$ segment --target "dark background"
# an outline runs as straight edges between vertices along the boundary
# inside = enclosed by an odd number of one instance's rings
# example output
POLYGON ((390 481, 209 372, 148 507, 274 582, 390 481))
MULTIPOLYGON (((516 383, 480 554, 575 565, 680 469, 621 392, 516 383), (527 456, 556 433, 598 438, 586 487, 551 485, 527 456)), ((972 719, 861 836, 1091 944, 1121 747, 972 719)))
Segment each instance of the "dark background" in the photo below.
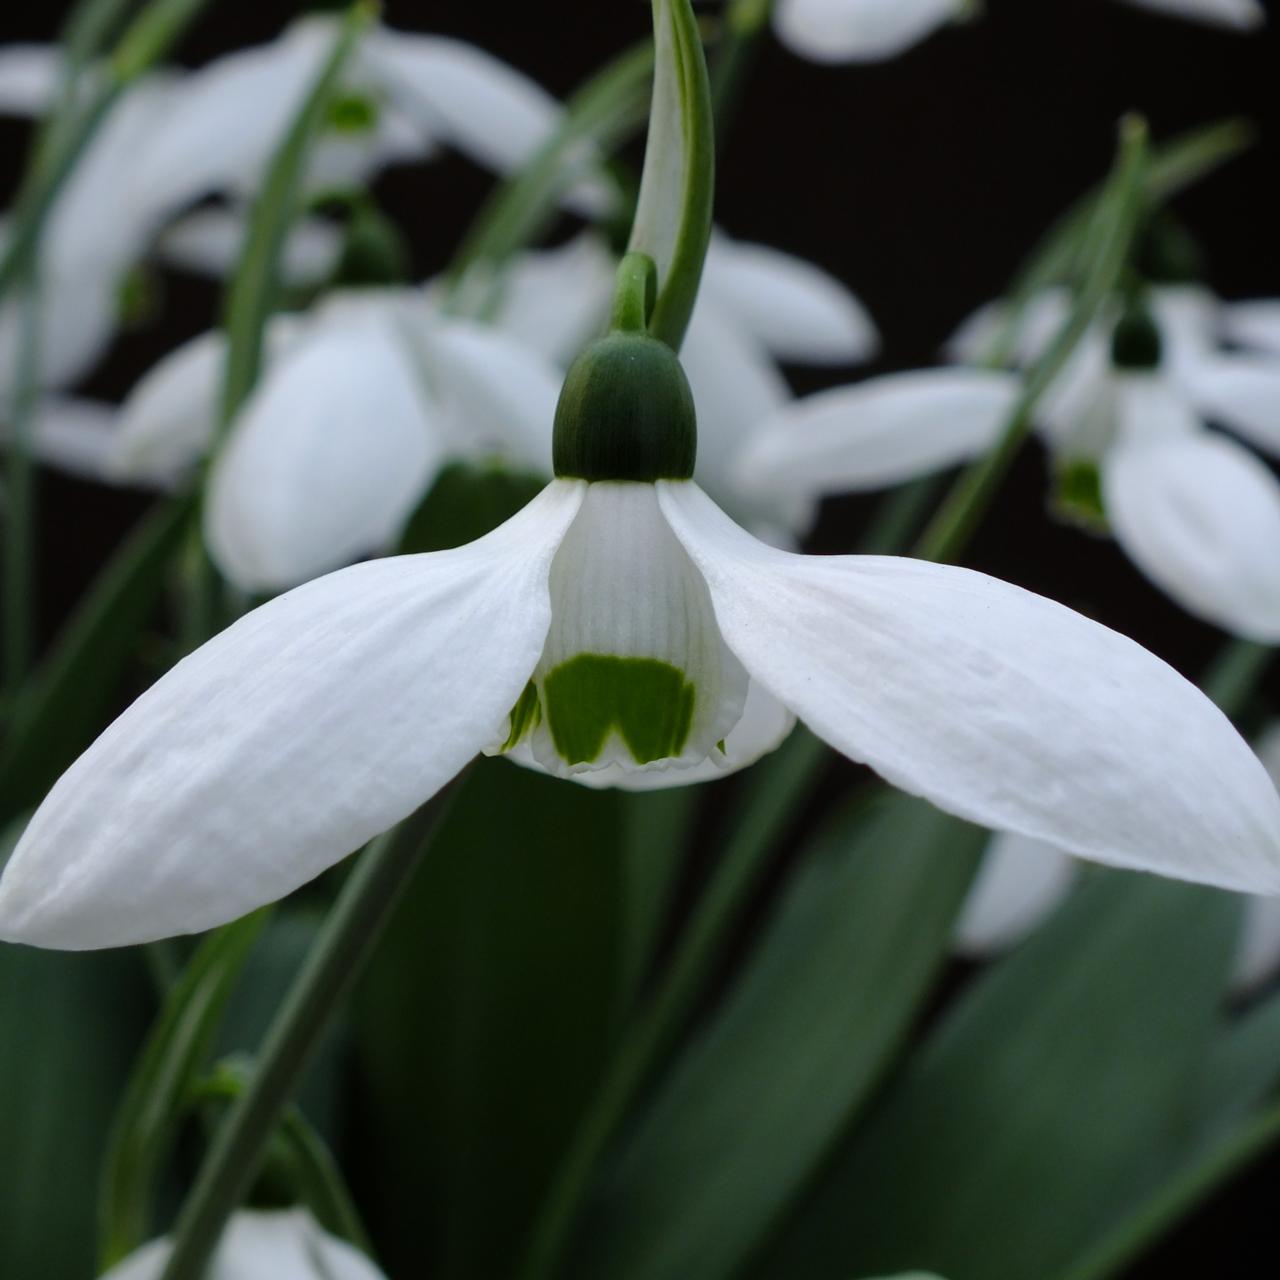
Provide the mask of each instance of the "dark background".
MULTIPOLYGON (((1245 37, 1149 14, 1112 0, 990 0, 984 20, 943 31, 896 61, 868 67, 823 67, 803 62, 766 40, 721 160, 717 218, 728 231, 815 259, 852 286, 874 314, 886 342, 882 369, 929 363, 953 327, 977 305, 999 292, 1050 219, 1106 172, 1117 119, 1130 108, 1147 114, 1157 140, 1224 116, 1246 115, 1260 127, 1259 143, 1175 206, 1204 248, 1212 283, 1225 298, 1280 295, 1279 200, 1272 177, 1280 160, 1280 29, 1245 37)), ((1194 677, 1222 641, 1214 629, 1189 620, 1145 583, 1112 546, 1051 523, 1044 513, 1044 463, 1035 447, 1027 449, 969 559, 970 563, 1072 604, 1131 634, 1194 677)), ((465 37, 513 63, 562 96, 647 28, 646 0, 491 0, 487 3, 413 4, 389 0, 385 15, 390 24, 465 37)), ((145 503, 142 497, 45 475, 42 493, 42 626, 50 632, 145 503)), ((1272 1237, 1272 1200, 1280 1186, 1280 1160, 1273 1159, 1237 1183, 1132 1275, 1148 1280, 1174 1275, 1257 1276, 1257 1254, 1272 1237)), ((425 275, 442 267, 490 184, 490 178, 459 158, 385 175, 376 188, 385 206, 411 235, 417 271, 425 275)), ((156 356, 212 322, 218 295, 206 282, 166 277, 160 323, 124 338, 85 389, 118 398, 156 356)), ((280 0, 230 3, 215 4, 182 47, 182 59, 194 65, 232 47, 271 38, 300 7, 280 0)), ((5 5, 0 40, 52 37, 66 6, 5 5)), ((822 550, 846 547, 867 503, 832 503, 815 538, 822 550)), ((12 190, 28 138, 24 125, 0 120, 0 199, 12 190)), ((848 370, 796 375, 801 391, 849 378, 848 370)))

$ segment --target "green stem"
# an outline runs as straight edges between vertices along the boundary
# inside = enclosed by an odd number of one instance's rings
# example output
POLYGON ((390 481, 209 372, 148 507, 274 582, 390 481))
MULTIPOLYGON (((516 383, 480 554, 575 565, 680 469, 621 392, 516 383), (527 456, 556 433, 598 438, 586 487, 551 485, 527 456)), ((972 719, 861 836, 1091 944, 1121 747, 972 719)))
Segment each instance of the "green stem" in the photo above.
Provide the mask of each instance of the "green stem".
POLYGON ((598 72, 567 102, 562 126, 521 172, 500 185, 473 223, 446 273, 451 283, 450 306, 455 310, 484 311, 485 305, 462 307, 478 275, 480 288, 488 289, 510 257, 536 236, 552 218, 565 191, 582 173, 569 160, 584 149, 603 158, 642 126, 646 114, 648 91, 653 72, 653 46, 649 41, 625 52, 598 72))
POLYGON ((656 289, 656 271, 653 261, 644 254, 627 253, 617 267, 611 329, 626 332, 645 333, 653 308, 656 289))
POLYGON ((1229 717, 1238 718, 1245 709, 1253 692, 1275 654, 1273 646, 1237 639, 1224 645, 1201 684, 1205 692, 1229 717))
POLYGON ((174 1229, 174 1249, 160 1280, 200 1280, 230 1214, 238 1207, 261 1163, 264 1148, 274 1132, 339 1002, 345 997, 374 948, 384 925, 428 846, 456 781, 390 832, 376 839, 359 859, 313 949, 271 1025, 250 1084, 235 1103, 210 1148, 174 1229))
POLYGON ((1060 373, 1114 291, 1124 269, 1143 207, 1143 178, 1148 136, 1145 122, 1131 116, 1122 123, 1120 148, 1108 197, 1102 201, 1097 214, 1096 248, 1091 268, 1077 294, 1070 315, 1052 343, 1030 369, 996 447, 961 475, 914 550, 917 557, 942 562, 953 561, 967 544, 983 518, 1031 428, 1035 407, 1060 373))
POLYGON ((30 253, 23 260, 17 281, 20 289, 15 378, 10 407, 11 429, 11 453, 4 495, 5 500, 4 595, 4 687, 9 697, 16 697, 28 673, 34 648, 34 558, 36 479, 32 452, 34 416, 38 397, 40 304, 39 285, 34 258, 30 253))
MULTIPOLYGON (((331 1234, 348 1241, 367 1255, 372 1256, 372 1245, 331 1150, 297 1107, 289 1107, 281 1120, 279 1134, 288 1157, 289 1175, 297 1200, 308 1207, 319 1224, 331 1234)), ((206 1099, 237 1100, 253 1078, 252 1063, 236 1059, 220 1063, 214 1073, 198 1087, 190 1101, 197 1105, 206 1099)))
POLYGON ((650 326, 651 333, 678 351, 692 314, 711 233, 715 168, 714 124, 708 74, 697 21, 689 0, 653 0, 656 54, 653 95, 639 197, 628 249, 651 257, 658 269, 659 291, 650 326))

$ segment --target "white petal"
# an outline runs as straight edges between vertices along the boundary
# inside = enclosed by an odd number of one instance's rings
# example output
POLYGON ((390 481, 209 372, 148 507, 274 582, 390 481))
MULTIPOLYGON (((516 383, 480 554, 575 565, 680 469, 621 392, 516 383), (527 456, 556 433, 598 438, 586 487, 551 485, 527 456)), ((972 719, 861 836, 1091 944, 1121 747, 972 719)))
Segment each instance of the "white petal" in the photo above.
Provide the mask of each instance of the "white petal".
POLYGON ((50 107, 61 86, 65 63, 61 48, 56 45, 28 43, 12 43, 0 47, 0 114, 31 117, 43 115, 50 107))
POLYGON ((1171 16, 1185 18, 1244 31, 1255 29, 1263 25, 1267 15, 1258 0, 1125 0, 1129 4, 1171 16))
POLYGON ((1122 445, 1108 453, 1102 470, 1104 501, 1111 528, 1119 544, 1149 578, 1190 612, 1238 634, 1267 641, 1280 640, 1280 483, 1259 459, 1228 438, 1204 431, 1166 441, 1122 445))
POLYGON ((1280 358, 1268 355, 1225 355, 1201 362, 1181 373, 1188 394, 1205 416, 1238 432, 1275 456, 1280 457, 1280 358))
POLYGON ((1042 597, 968 570, 888 557, 800 557, 768 548, 738 528, 692 483, 660 482, 660 502, 675 532, 706 579, 724 638, 750 672, 827 742, 897 785, 971 821, 1047 841, 1083 857, 1246 890, 1280 891, 1280 799, 1265 770, 1217 707, 1176 672, 1132 641, 1042 597))
MULTIPOLYGON (((184 271, 219 278, 231 275, 242 252, 246 223, 244 212, 237 209, 221 207, 200 208, 178 220, 165 231, 156 248, 161 260, 184 271)), ((336 268, 343 246, 343 231, 331 222, 318 218, 305 218, 294 224, 285 243, 281 259, 281 275, 286 284, 296 287, 316 284, 328 278, 336 268)))
POLYGON ((960 954, 978 958, 997 954, 1014 945, 1039 924, 1065 897, 1074 881, 1076 860, 1052 845, 1020 835, 999 832, 993 837, 955 927, 955 947, 960 954))
POLYGON ((653 484, 608 481, 589 484, 582 507, 556 555, 551 574, 552 622, 535 677, 542 715, 529 734, 533 756, 547 771, 566 776, 611 766, 667 772, 698 766, 709 757, 725 761, 716 744, 726 739, 743 714, 748 678, 720 636, 705 584, 664 520, 653 484), (592 661, 638 660, 663 665, 676 682, 666 689, 667 699, 637 703, 630 671, 580 675, 571 666, 585 657, 592 661), (584 713, 583 700, 564 691, 598 678, 608 688, 596 700, 614 699, 596 714, 584 713))
POLYGON ((986 362, 998 339, 1003 334, 1007 313, 1007 307, 1003 300, 997 299, 984 304, 964 319, 947 340, 943 347, 943 353, 948 360, 964 364, 982 364, 986 362))
MULTIPOLYGON (((306 1211, 297 1209, 286 1211, 239 1211, 231 1218, 211 1262, 207 1280, 383 1280, 382 1274, 364 1255, 345 1242, 325 1234, 306 1211)), ((159 1280, 173 1249, 168 1240, 155 1240, 106 1273, 102 1280, 159 1280)))
POLYGON ((369 562, 317 580, 256 609, 184 660, 132 705, 62 777, 36 813, 0 879, 0 938, 73 949, 121 945, 207 929, 285 895, 417 808, 498 735, 538 660, 551 616, 548 577, 554 552, 582 501, 583 483, 560 481, 493 533, 454 551, 369 562))
POLYGON ((38 405, 35 418, 34 452, 41 460, 71 474, 98 481, 107 478, 109 461, 114 447, 118 418, 117 406, 98 401, 50 396, 38 405))
MULTIPOLYGON (((119 281, 115 274, 86 270, 77 278, 58 274, 49 279, 39 294, 38 385, 49 390, 66 388, 88 373, 105 352, 115 333, 118 314, 116 292, 119 281)), ((20 350, 23 304, 12 296, 0 301, 0 398, 7 399, 13 391, 17 354, 20 350)))
POLYGON ((733 241, 721 234, 713 237, 706 261, 702 289, 778 359, 813 364, 841 364, 869 360, 875 355, 879 345, 877 330, 862 304, 840 281, 816 265, 767 246, 733 241))
POLYGON ((372 36, 366 54, 404 111, 415 113, 422 121, 479 162, 502 173, 513 172, 526 164, 553 133, 563 114, 559 103, 529 77, 475 46, 456 39, 381 29, 372 36))
POLYGON ((1221 305, 1220 316, 1227 339, 1241 345, 1280 355, 1280 299, 1262 299, 1221 305))
POLYGON ((280 590, 384 547, 410 514, 442 460, 445 447, 433 422, 433 408, 395 322, 376 311, 321 325, 280 360, 262 380, 235 421, 211 473, 206 505, 205 536, 218 567, 234 584, 249 592, 280 590))
POLYGON ((616 266, 613 256, 595 234, 585 232, 557 249, 521 253, 503 278, 501 298, 493 323, 544 357, 566 366, 590 340, 603 332, 608 316, 616 266))
POLYGON ((1266 897, 1256 896, 1249 899, 1245 906, 1242 932, 1237 951, 1232 978, 1233 988, 1238 992, 1247 992, 1267 983, 1280 969, 1280 897, 1266 897))
POLYGON ((881 488, 979 456, 995 444, 1018 395, 1021 381, 1016 375, 996 371, 942 368, 890 375, 818 393, 783 407, 762 425, 747 442, 737 463, 737 481, 750 492, 782 489, 815 496, 881 488))
POLYGON ((169 483, 191 467, 203 455, 213 437, 225 357, 226 339, 222 331, 211 331, 191 339, 159 361, 134 387, 120 407, 117 439, 110 463, 111 474, 120 478, 169 483))
POLYGON ((961 7, 957 0, 779 0, 775 12, 775 28, 779 38, 796 53, 820 62, 873 61, 893 57, 911 47, 957 15, 961 7))
MULTIPOLYGON (((795 726, 795 716, 756 681, 748 681, 746 698, 741 718, 724 740, 724 751, 689 768, 657 770, 640 770, 615 763, 599 769, 571 774, 572 781, 598 789, 617 788, 630 791, 647 791, 717 780, 746 767, 779 747, 795 726)), ((513 762, 540 772, 548 772, 535 760, 527 738, 505 753, 513 762)))
POLYGON ((811 524, 816 504, 807 497, 776 488, 746 491, 738 487, 735 473, 739 457, 754 426, 782 408, 791 398, 786 382, 763 348, 741 331, 711 298, 699 297, 680 355, 694 396, 697 415, 698 444, 697 475, 699 482, 736 516, 754 528, 767 527, 801 532, 811 524))
POLYGON ((494 327, 450 319, 426 329, 419 353, 430 389, 446 406, 451 447, 461 456, 505 458, 539 474, 549 471, 555 410, 563 378, 557 365, 494 327))

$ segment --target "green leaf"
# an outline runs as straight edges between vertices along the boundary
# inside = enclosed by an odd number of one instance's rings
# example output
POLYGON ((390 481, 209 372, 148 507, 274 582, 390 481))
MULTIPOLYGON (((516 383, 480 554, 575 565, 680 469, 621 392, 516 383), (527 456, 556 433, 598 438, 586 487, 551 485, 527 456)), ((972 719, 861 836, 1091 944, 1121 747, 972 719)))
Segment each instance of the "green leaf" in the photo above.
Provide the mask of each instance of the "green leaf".
POLYGON ((694 306, 710 236, 714 193, 715 146, 713 113, 707 69, 698 26, 689 0, 654 0, 655 69, 650 121, 639 196, 628 251, 647 255, 657 267, 658 293, 649 331, 678 351, 694 306))
POLYGON ((924 1264, 956 1280, 1016 1280, 1057 1274, 1107 1232, 1178 1164, 1200 1135, 1200 1082, 1235 949, 1240 903, 1230 895, 1134 875, 1099 873, 1018 951, 977 979, 901 1074, 890 1094, 848 1145, 812 1198, 772 1250, 760 1276, 842 1280, 849 1275, 924 1264))
POLYGON ((404 527, 398 548, 400 555, 449 549, 474 540, 493 530, 520 510, 546 486, 547 478, 511 468, 501 463, 458 461, 445 466, 404 527))
POLYGON ((40 801, 54 781, 93 740, 119 691, 121 676, 142 631, 154 612, 171 558, 179 549, 193 509, 191 498, 174 498, 157 507, 117 549, 67 625, 48 658, 16 700, 0 758, 0 826, 40 801))
POLYGON ((82 1280, 95 1274, 95 1213, 98 1176, 114 1112, 150 1012, 149 985, 137 952, 60 953, 6 945, 0 947, 0 1159, 0 1276, 46 1280, 82 1280))
POLYGON ((135 1250, 154 1233, 151 1212, 155 1182, 169 1156, 193 1088, 205 1068, 226 1004, 265 919, 265 912, 257 912, 207 936, 173 988, 134 1068, 116 1118, 112 1140, 103 1166, 100 1263, 107 1268, 135 1250))
POLYGON ((953 920, 963 900, 989 833, 944 815, 924 802, 895 793, 846 808, 817 840, 728 1000, 690 1046, 636 1126, 604 1184, 585 1225, 578 1275, 625 1280, 667 1280, 694 1275, 709 1280, 735 1275, 820 1165, 904 1039, 948 950, 953 920))
POLYGON ((480 760, 439 832, 434 856, 421 866, 357 994, 361 1099, 364 1188, 356 1187, 392 1274, 470 1277, 503 1274, 615 1035, 622 982, 619 796, 552 779, 501 760, 480 760))

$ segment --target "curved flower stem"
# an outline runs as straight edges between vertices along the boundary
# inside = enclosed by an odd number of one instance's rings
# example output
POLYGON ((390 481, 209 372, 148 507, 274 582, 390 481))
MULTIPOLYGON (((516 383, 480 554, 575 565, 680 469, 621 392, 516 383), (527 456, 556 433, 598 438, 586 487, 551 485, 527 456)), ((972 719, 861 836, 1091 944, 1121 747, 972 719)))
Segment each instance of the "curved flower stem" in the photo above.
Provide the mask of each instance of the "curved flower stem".
POLYGON ((160 1280, 201 1280, 226 1221, 248 1191, 268 1143, 339 1002, 345 997, 374 948, 384 925, 427 848, 449 798, 458 784, 458 779, 389 833, 380 837, 361 855, 313 949, 273 1021, 247 1088, 237 1099, 210 1148, 174 1229, 174 1249, 160 1280))
POLYGON ((698 25, 689 0, 654 0, 655 66, 652 104, 640 190, 628 250, 645 254, 657 264, 659 291, 649 330, 678 352, 693 311, 711 233, 715 167, 715 142, 709 79, 698 25))
POLYGON ((960 476, 913 552, 918 558, 945 562, 955 558, 974 533, 1029 432, 1037 404, 1059 374, 1113 292, 1125 266, 1144 207, 1143 184, 1148 135, 1145 122, 1134 116, 1122 121, 1119 152, 1113 176, 1095 217, 1097 249, 1067 320, 1048 349, 1029 371, 996 447, 960 476))

